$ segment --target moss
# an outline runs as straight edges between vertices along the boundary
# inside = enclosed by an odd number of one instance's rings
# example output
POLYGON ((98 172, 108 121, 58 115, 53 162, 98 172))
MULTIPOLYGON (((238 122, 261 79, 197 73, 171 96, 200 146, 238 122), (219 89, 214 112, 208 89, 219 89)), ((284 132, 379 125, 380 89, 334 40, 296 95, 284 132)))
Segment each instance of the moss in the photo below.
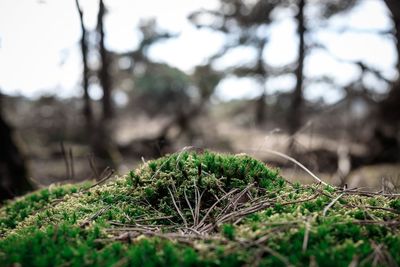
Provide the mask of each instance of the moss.
POLYGON ((87 182, 83 184, 71 185, 65 185, 61 186, 53 185, 47 188, 45 188, 18 198, 15 200, 6 202, 3 208, 0 209, 0 236, 5 234, 5 232, 15 228, 20 222, 24 220, 29 216, 43 209, 50 204, 58 201, 62 199, 65 195, 70 194, 77 193, 80 188, 86 186, 87 182))
POLYGON ((224 236, 230 240, 234 240, 235 236, 235 229, 233 225, 229 224, 224 224, 222 227, 222 231, 224 236))
POLYGON ((324 209, 341 193, 331 186, 288 184, 279 174, 262 163, 246 155, 226 155, 207 151, 200 153, 187 151, 170 155, 147 163, 124 176, 116 176, 104 184, 92 187, 69 185, 44 189, 6 204, 0 211, 0 266, 19 264, 23 266, 158 266, 241 266, 245 265, 274 266, 294 265, 345 266, 356 260, 360 265, 369 266, 374 262, 378 265, 400 264, 400 235, 398 229, 398 200, 379 196, 344 195, 324 213, 324 209))
POLYGON ((390 207, 400 212, 400 200, 398 199, 394 200, 393 199, 390 203, 390 207))

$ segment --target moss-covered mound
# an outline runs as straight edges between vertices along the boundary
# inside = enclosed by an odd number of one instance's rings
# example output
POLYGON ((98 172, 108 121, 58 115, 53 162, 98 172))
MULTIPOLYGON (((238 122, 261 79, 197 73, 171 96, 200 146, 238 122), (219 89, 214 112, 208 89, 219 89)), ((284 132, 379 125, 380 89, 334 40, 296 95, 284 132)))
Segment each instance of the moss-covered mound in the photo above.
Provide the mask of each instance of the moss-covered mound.
POLYGON ((226 155, 205 151, 184 151, 149 162, 129 174, 92 185, 73 186, 69 185, 45 189, 8 203, 0 211, 0 266, 19 264, 23 266, 248 266, 371 266, 400 266, 400 200, 395 196, 354 191, 343 191, 317 184, 309 186, 289 183, 275 171, 247 155, 226 155))

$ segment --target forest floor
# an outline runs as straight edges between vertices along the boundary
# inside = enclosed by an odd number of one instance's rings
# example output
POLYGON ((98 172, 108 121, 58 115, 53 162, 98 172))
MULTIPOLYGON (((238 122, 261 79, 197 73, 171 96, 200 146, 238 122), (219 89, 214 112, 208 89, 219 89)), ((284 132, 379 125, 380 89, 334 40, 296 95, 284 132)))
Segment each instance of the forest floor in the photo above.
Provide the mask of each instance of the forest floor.
MULTIPOLYGON (((275 127, 257 127, 250 125, 241 125, 236 122, 227 120, 217 123, 218 119, 212 119, 202 120, 198 123, 201 135, 191 143, 187 143, 187 139, 178 140, 169 148, 171 152, 178 151, 187 145, 191 145, 223 152, 229 152, 234 154, 245 153, 258 159, 273 167, 278 167, 288 180, 304 183, 310 183, 314 181, 305 171, 286 159, 273 154, 269 151, 278 151, 290 155, 289 146, 292 137, 275 127)), ((337 176, 338 148, 345 146, 352 155, 362 155, 367 149, 365 145, 347 142, 309 131, 303 130, 294 137, 296 149, 300 152, 293 157, 328 183, 338 185, 341 181, 337 176)), ((88 157, 89 151, 87 146, 67 142, 66 146, 72 149, 74 158, 74 176, 72 181, 66 175, 65 161, 60 152, 59 144, 36 147, 32 143, 28 149, 30 156, 31 177, 39 184, 46 185, 57 182, 78 182, 94 177, 89 164, 88 157)), ((365 166, 351 171, 345 179, 349 187, 363 187, 369 190, 378 190, 385 186, 389 188, 397 187, 400 183, 400 164, 382 164, 380 165, 365 166)), ((164 119, 149 120, 146 116, 133 120, 129 118, 118 121, 114 135, 119 144, 127 144, 138 139, 156 135, 168 120, 164 119)), ((123 161, 119 165, 118 173, 124 173, 142 163, 141 155, 131 154, 122 154, 123 161)), ((144 158, 148 160, 152 158, 144 158)))

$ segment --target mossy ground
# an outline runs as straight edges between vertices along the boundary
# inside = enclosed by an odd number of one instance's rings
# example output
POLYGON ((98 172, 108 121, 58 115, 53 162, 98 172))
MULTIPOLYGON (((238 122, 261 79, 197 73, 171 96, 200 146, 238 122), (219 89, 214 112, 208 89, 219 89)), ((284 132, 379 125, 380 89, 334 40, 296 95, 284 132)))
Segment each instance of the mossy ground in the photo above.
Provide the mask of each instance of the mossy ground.
POLYGON ((91 187, 84 185, 77 186, 69 185, 45 189, 8 203, 0 211, 0 266, 10 266, 17 263, 23 266, 248 266, 349 266, 377 266, 400 265, 400 200, 392 196, 362 194, 355 192, 346 192, 316 184, 307 186, 286 182, 277 171, 246 155, 227 155, 210 152, 183 151, 147 163, 126 175, 113 178, 103 184, 91 187))

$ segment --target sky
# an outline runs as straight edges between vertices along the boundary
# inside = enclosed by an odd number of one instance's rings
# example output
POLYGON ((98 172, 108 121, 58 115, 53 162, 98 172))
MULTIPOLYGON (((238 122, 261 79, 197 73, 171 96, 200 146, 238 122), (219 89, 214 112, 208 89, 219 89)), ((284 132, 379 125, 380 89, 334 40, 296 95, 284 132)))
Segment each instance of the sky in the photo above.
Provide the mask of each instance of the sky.
MULTIPOLYGON (((81 70, 81 58, 79 46, 80 32, 79 20, 74 0, 0 0, 0 90, 7 94, 20 94, 30 97, 36 97, 42 94, 55 94, 61 97, 78 96, 82 93, 80 88, 81 70)), ((158 43, 149 50, 150 57, 155 61, 164 62, 190 73, 196 65, 204 63, 207 58, 219 50, 225 40, 223 35, 206 29, 198 30, 187 20, 187 16, 193 11, 203 8, 218 8, 217 0, 145 0, 110 0, 104 2, 109 10, 106 19, 106 46, 113 51, 123 52, 136 48, 140 39, 137 26, 141 19, 155 17, 161 28, 179 34, 178 38, 158 43)), ((382 71, 383 75, 389 79, 397 77, 394 69, 396 54, 393 40, 368 32, 364 30, 386 30, 392 28, 386 7, 381 0, 363 0, 352 12, 334 17, 329 23, 329 28, 321 27, 306 38, 308 42, 316 40, 323 43, 331 51, 313 50, 307 56, 305 64, 305 75, 310 78, 325 75, 331 75, 339 85, 344 85, 355 79, 360 73, 359 69, 345 60, 361 60, 369 65, 382 71), (348 32, 340 34, 333 29, 348 27, 360 30, 356 33, 348 32)), ((283 15, 268 29, 270 39, 263 57, 273 66, 282 66, 296 60, 297 50, 296 23, 290 18, 283 15)), ((230 76, 219 84, 216 94, 218 98, 227 100, 244 97, 256 97, 260 92, 260 85, 248 78, 240 79, 230 76)), ((245 64, 255 57, 254 51, 247 48, 236 48, 216 63, 215 67, 221 70, 229 66, 245 64)), ((341 97, 341 90, 324 85, 315 85, 306 87, 305 96, 310 99, 322 98, 332 103, 341 97)), ((268 93, 291 90, 296 82, 292 74, 267 80, 268 93)), ((94 0, 80 0, 85 18, 85 24, 88 29, 95 29, 98 2, 94 0)), ((385 91, 385 85, 372 76, 366 76, 366 82, 381 91, 385 91)), ((92 96, 99 97, 94 87, 92 96)))

